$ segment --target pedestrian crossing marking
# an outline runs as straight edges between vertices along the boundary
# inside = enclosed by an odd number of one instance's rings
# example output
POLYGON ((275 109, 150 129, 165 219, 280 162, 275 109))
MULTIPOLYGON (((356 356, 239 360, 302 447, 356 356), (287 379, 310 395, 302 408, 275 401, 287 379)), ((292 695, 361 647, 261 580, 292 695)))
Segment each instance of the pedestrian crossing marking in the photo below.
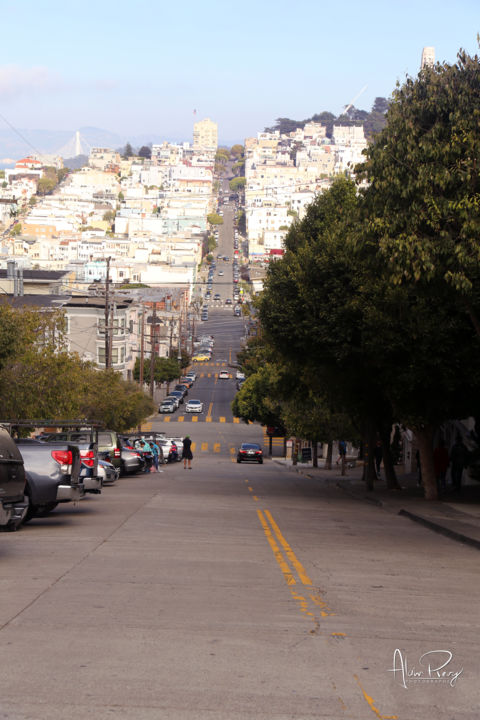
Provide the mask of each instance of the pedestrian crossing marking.
POLYGON ((221 423, 225 423, 226 419, 224 416, 221 416, 219 419, 219 420, 221 423))
POLYGON ((165 418, 164 416, 164 421, 166 422, 170 422, 170 418, 171 420, 170 416, 166 416, 165 418))
POLYGON ((191 420, 193 421, 191 422, 198 422, 198 416, 194 415, 191 420))
POLYGON ((184 420, 184 416, 180 416, 177 418, 178 422, 183 422, 184 420))
MULTIPOLYGON (((231 448, 230 446, 230 453, 233 454, 236 452, 236 448, 232 446, 231 448)), ((245 481, 248 482, 248 480, 245 481)))
POLYGON ((233 423, 238 423, 240 422, 240 418, 234 417, 233 419, 233 423))
POLYGON ((214 443, 213 450, 214 452, 219 453, 220 451, 220 447, 221 447, 220 443, 214 443))
POLYGON ((201 450, 203 451, 207 451, 208 449, 208 442, 202 442, 201 446, 201 450))
POLYGON ((205 422, 212 422, 212 418, 211 416, 207 416, 205 420, 207 421, 205 422))
POLYGON ((192 452, 195 452, 196 448, 196 443, 197 442, 193 441, 191 446, 192 452))

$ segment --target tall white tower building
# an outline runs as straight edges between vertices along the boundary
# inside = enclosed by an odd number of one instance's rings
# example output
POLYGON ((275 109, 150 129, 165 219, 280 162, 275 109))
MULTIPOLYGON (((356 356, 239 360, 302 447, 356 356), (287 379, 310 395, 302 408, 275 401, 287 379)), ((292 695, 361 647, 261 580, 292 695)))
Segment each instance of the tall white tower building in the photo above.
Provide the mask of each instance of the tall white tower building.
POLYGON ((195 150, 199 150, 204 149, 216 151, 218 146, 218 124, 207 118, 194 124, 193 139, 193 146, 195 150))
POLYGON ((435 63, 435 48, 431 46, 429 47, 424 47, 422 52, 421 63, 421 69, 427 67, 433 67, 435 63))

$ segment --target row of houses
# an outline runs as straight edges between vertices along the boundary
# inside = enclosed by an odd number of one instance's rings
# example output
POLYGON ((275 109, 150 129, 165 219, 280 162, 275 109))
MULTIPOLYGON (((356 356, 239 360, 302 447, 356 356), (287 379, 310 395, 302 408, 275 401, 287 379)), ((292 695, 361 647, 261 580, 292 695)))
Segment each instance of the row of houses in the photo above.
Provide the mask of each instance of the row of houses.
POLYGON ((108 295, 108 309, 106 303, 105 285, 90 286, 87 291, 74 288, 74 274, 67 271, 24 270, 11 262, 6 269, 0 269, 0 302, 19 308, 35 308, 45 311, 62 311, 66 321, 66 349, 101 368, 106 366, 105 320, 107 309, 109 321, 108 331, 112 349, 108 364, 126 379, 132 379, 136 360, 140 355, 164 357, 177 356, 179 348, 190 353, 193 334, 195 330, 195 316, 190 305, 187 292, 182 288, 121 290, 114 288, 108 295))
POLYGON ((245 205, 247 236, 249 244, 249 254, 252 259, 267 259, 283 250, 283 241, 294 218, 302 218, 308 206, 318 194, 330 187, 333 177, 341 173, 353 174, 355 165, 361 162, 367 143, 362 126, 334 126, 331 140, 326 134, 326 127, 319 123, 311 122, 289 134, 282 134, 278 131, 258 133, 257 138, 247 138, 245 142, 245 205))

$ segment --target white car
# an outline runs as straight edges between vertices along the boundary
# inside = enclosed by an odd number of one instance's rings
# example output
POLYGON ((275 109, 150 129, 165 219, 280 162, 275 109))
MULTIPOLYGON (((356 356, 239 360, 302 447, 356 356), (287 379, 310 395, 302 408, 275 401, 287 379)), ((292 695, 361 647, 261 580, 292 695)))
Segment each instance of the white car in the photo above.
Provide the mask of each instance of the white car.
POLYGON ((236 379, 239 380, 245 380, 245 374, 242 372, 238 370, 237 369, 236 375, 236 379))
POLYGON ((219 379, 230 379, 231 377, 230 373, 228 371, 224 370, 222 370, 221 372, 220 370, 219 376, 218 374, 219 379))
POLYGON ((195 413, 199 413, 203 412, 203 403, 199 400, 195 399, 191 399, 186 403, 185 412, 195 413))

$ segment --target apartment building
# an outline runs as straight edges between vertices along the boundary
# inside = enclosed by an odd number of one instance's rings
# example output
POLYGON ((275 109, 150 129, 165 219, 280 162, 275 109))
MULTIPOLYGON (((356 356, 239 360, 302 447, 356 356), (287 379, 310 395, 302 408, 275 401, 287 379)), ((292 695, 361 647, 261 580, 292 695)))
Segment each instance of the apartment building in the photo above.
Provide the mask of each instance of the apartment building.
POLYGON ((194 123, 193 136, 193 147, 194 151, 209 150, 216 152, 218 145, 218 125, 207 117, 206 119, 194 123))

